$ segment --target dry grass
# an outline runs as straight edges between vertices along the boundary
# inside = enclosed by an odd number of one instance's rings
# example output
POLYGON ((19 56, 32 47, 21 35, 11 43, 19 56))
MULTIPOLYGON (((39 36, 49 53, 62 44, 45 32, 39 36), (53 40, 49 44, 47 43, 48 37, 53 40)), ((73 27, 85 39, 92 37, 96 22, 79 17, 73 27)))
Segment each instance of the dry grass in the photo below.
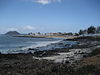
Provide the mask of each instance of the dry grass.
POLYGON ((83 59, 80 64, 83 65, 99 65, 100 67, 100 54, 98 54, 98 55, 86 58, 83 59))

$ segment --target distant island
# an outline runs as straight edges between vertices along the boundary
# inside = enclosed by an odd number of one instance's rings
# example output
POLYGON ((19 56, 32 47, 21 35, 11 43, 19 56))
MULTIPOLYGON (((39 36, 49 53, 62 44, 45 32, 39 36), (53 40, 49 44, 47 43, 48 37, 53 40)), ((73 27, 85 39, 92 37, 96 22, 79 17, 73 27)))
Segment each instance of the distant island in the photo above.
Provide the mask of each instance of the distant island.
POLYGON ((20 33, 16 31, 10 31, 6 33, 4 34, 6 35, 20 35, 20 33))

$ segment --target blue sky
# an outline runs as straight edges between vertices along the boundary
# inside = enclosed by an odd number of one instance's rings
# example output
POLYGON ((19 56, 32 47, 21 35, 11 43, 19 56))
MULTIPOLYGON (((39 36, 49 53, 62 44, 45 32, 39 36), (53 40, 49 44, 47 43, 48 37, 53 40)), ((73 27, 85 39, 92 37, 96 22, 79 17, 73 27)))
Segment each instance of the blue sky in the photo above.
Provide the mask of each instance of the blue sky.
POLYGON ((92 25, 96 26, 100 26, 100 0, 0 0, 0 33, 4 33, 10 30, 16 30, 22 33, 35 32, 69 32, 77 32, 81 29, 84 29, 92 25))

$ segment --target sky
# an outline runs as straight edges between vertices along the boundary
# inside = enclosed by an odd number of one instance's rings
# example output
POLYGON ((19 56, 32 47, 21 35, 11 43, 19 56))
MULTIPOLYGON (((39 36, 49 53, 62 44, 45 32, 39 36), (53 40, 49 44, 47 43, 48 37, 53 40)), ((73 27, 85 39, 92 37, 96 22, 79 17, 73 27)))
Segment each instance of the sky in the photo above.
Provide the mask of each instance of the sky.
POLYGON ((77 32, 81 29, 84 29, 92 25, 98 27, 96 26, 100 26, 100 0, 0 0, 0 33, 6 33, 8 31, 18 31, 22 33, 36 32, 40 32, 44 33, 49 32, 77 32))

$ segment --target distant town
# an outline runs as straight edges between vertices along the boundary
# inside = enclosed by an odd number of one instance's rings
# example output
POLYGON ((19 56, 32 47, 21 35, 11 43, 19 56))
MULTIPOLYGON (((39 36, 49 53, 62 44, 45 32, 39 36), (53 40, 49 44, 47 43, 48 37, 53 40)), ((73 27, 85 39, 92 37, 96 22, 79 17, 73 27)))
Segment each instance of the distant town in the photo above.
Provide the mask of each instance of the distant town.
POLYGON ((88 28, 83 30, 81 29, 78 33, 74 33, 70 32, 69 33, 65 32, 64 33, 60 32, 56 33, 40 33, 42 32, 32 33, 33 32, 27 34, 29 35, 40 36, 44 36, 42 35, 47 36, 66 36, 67 35, 69 36, 72 35, 70 36, 74 35, 75 36, 87 34, 99 34, 100 32, 100 26, 98 27, 91 26, 89 27, 88 28))
POLYGON ((70 32, 69 33, 65 32, 64 33, 60 32, 52 33, 43 33, 39 32, 35 33, 31 32, 26 34, 22 34, 16 31, 10 31, 5 34, 7 35, 11 35, 17 37, 26 37, 39 38, 68 38, 66 39, 70 38, 68 39, 73 38, 80 36, 95 36, 93 35, 98 36, 100 36, 100 26, 98 27, 91 26, 86 29, 82 30, 83 29, 79 30, 79 32, 78 33, 74 33, 70 32))

